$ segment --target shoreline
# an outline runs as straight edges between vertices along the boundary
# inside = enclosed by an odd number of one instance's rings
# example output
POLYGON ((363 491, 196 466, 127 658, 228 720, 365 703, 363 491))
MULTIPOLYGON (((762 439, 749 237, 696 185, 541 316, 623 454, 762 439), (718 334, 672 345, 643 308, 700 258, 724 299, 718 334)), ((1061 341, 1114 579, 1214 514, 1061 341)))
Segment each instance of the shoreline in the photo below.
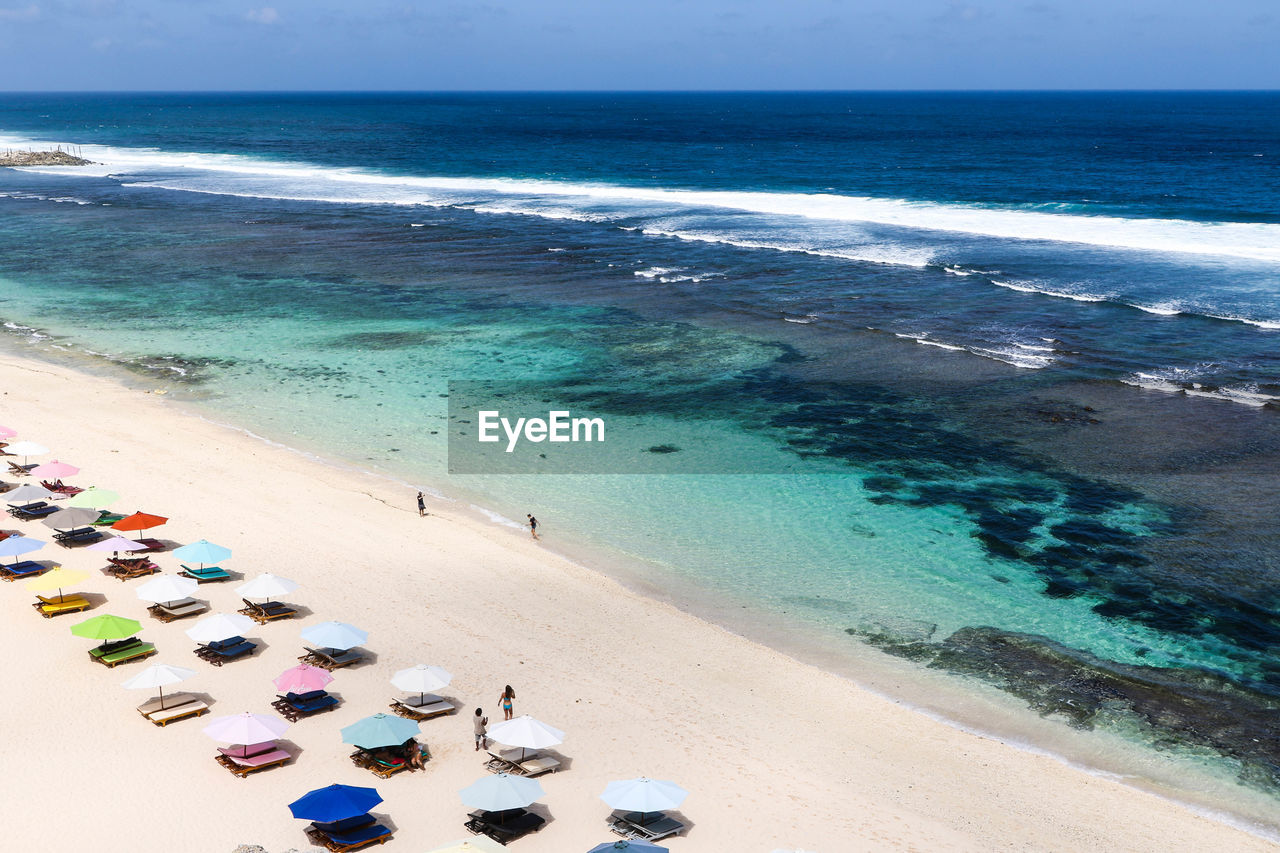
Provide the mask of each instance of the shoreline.
MULTIPOLYGON (((644 621, 656 620, 674 631, 671 636, 683 635, 696 638, 704 647, 730 652, 754 663, 785 674, 789 682, 794 679, 821 686, 821 693, 800 695, 822 695, 825 692, 838 694, 861 714, 869 714, 868 720, 892 719, 892 728, 897 733, 909 733, 900 744, 901 750, 879 750, 876 743, 866 743, 867 732, 862 726, 850 726, 848 722, 831 724, 828 720, 816 728, 812 717, 802 709, 772 709, 759 707, 756 689, 768 699, 780 698, 776 683, 760 682, 758 674, 745 676, 738 669, 718 673, 729 678, 743 677, 744 685, 722 680, 715 681, 716 687, 735 698, 753 722, 771 730, 765 744, 753 743, 770 756, 778 754, 780 746, 790 760, 781 762, 783 768, 804 768, 806 777, 822 766, 826 771, 809 780, 811 786, 826 794, 836 794, 835 800, 853 799, 869 806, 869 811, 882 810, 886 807, 881 789, 878 795, 868 791, 864 780, 861 787, 845 777, 851 765, 843 759, 832 765, 828 747, 813 755, 813 747, 817 745, 809 740, 833 739, 827 730, 828 725, 836 729, 834 739, 835 744, 856 753, 865 760, 878 760, 882 766, 882 773, 895 778, 909 788, 931 788, 933 796, 945 793, 951 797, 949 816, 960 819, 959 825, 935 814, 935 804, 923 805, 918 796, 900 792, 893 799, 900 825, 905 818, 906 824, 897 826, 897 833, 890 821, 890 826, 875 826, 873 837, 883 841, 885 847, 895 847, 901 844, 917 843, 930 836, 936 844, 943 843, 954 849, 990 849, 996 838, 1017 837, 1020 826, 1029 832, 1036 830, 1036 840, 1028 843, 1039 844, 1036 849, 1081 848, 1075 843, 1068 844, 1066 835, 1061 830, 1072 830, 1070 835, 1084 842, 1092 829, 1085 814, 1079 813, 1080 803, 1072 801, 1073 815, 1078 819, 1063 821, 1058 812, 1071 808, 1050 796, 1038 805, 1034 798, 1027 802, 1026 790, 1008 784, 1012 780, 1003 777, 1029 772, 1028 781, 1034 779, 1044 786, 1046 777, 1052 779, 1053 786, 1064 786, 1082 800, 1089 788, 1093 797, 1098 795, 1098 788, 1107 788, 1105 803, 1123 800, 1125 805, 1137 813, 1123 821, 1124 831, 1132 833, 1145 829, 1157 833, 1169 821, 1187 821, 1186 833, 1178 836, 1187 839, 1188 849, 1192 849, 1190 838, 1203 834, 1203 843, 1220 843, 1221 839, 1214 836, 1235 833, 1241 846, 1239 849, 1269 849, 1266 841, 1259 835, 1245 835, 1240 828, 1221 821, 1222 814, 1211 819, 1191 812, 1192 809, 1171 799, 1156 795, 1128 783, 1122 783, 1069 765, 1069 758, 1033 753, 1034 746, 1010 746, 986 736, 972 734, 957 728, 956 722, 942 722, 931 715, 926 710, 904 706, 902 700, 882 696, 844 676, 819 669, 786 653, 735 633, 731 627, 724 627, 691 614, 674 604, 637 592, 632 583, 573 561, 571 558, 548 552, 549 549, 519 546, 509 530, 496 536, 498 525, 466 516, 466 512, 440 512, 433 508, 434 517, 450 527, 448 538, 463 555, 474 555, 479 550, 504 562, 509 559, 520 564, 520 571, 547 581, 549 573, 556 575, 556 583, 568 584, 573 591, 600 597, 606 605, 614 598, 624 598, 629 607, 623 608, 624 620, 635 611, 644 621), (1030 826, 1016 820, 1012 826, 997 827, 1002 817, 1007 821, 1008 815, 981 815, 988 831, 998 829, 997 835, 967 833, 961 826, 968 828, 974 824, 965 814, 977 804, 968 785, 961 785, 958 790, 954 783, 967 781, 962 778, 967 773, 977 773, 977 765, 968 760, 958 760, 949 750, 959 748, 962 752, 972 751, 989 756, 1002 771, 1000 783, 985 778, 982 784, 974 785, 979 790, 995 784, 1001 793, 996 799, 1006 802, 1012 797, 1028 810, 1022 817, 1032 819, 1030 826), (778 717, 791 721, 803 737, 797 742, 793 734, 788 739, 778 732, 778 717), (931 787, 924 784, 930 772, 943 771, 941 780, 933 778, 931 787), (900 755, 885 760, 884 752, 904 752, 910 755, 911 761, 900 755), (931 747, 922 756, 918 744, 925 741, 931 747), (957 779, 946 779, 947 771, 955 772, 957 779), (912 819, 928 823, 917 827, 912 825, 912 819), (1156 813, 1164 813, 1162 818, 1151 820, 1156 813), (1046 830, 1056 825, 1057 832, 1046 830), (918 762, 912 770, 912 760, 918 762)), ((218 423, 182 409, 174 400, 163 400, 171 405, 158 404, 157 399, 114 380, 91 376, 61 365, 5 355, 0 360, 7 375, 31 370, 38 365, 40 372, 51 375, 62 385, 74 386, 72 400, 86 388, 93 391, 95 396, 111 397, 112 402, 132 410, 121 418, 120 413, 104 410, 102 417, 128 432, 128 424, 136 422, 148 426, 154 421, 165 422, 165 426, 185 425, 184 429, 212 442, 227 442, 246 458, 260 457, 275 469, 286 469, 291 481, 307 482, 311 478, 330 486, 332 481, 337 481, 337 494, 332 497, 344 505, 365 495, 388 505, 376 512, 379 521, 394 521, 389 512, 410 513, 407 496, 402 496, 405 506, 390 495, 387 482, 395 482, 380 473, 353 469, 342 470, 348 463, 332 461, 263 437, 256 437, 243 428, 218 423), (189 423, 198 419, 199 426, 189 423)), ((850 826, 847 808, 831 812, 824 823, 816 818, 820 804, 795 805, 778 813, 777 805, 751 804, 751 814, 772 813, 771 826, 796 827, 788 838, 786 832, 778 836, 775 843, 797 845, 829 850, 843 849, 836 842, 856 827, 850 826), (803 809, 805 818, 814 818, 810 826, 839 827, 840 833, 822 838, 797 825, 798 810, 803 809)), ((699 797, 696 808, 692 799, 685 812, 696 823, 721 824, 720 840, 712 840, 717 831, 703 825, 701 833, 696 826, 688 837, 677 842, 682 850, 720 849, 724 838, 731 837, 735 828, 722 823, 722 818, 710 819, 717 805, 706 793, 699 797)), ((736 721, 721 719, 720 704, 688 694, 691 686, 680 687, 678 683, 664 684, 665 692, 672 698, 672 707, 695 713, 695 720, 705 719, 698 714, 711 714, 720 725, 733 727, 736 721)), ((607 666, 602 674, 594 655, 585 659, 566 654, 573 661, 572 680, 592 684, 597 692, 607 692, 612 678, 607 666)), ((483 614, 483 600, 479 604, 483 615, 489 615, 488 625, 483 618, 477 626, 477 636, 491 636, 495 627, 500 637, 506 631, 531 629, 518 610, 515 613, 483 614)), ((23 427, 24 435, 38 439, 61 454, 64 443, 55 444, 51 435, 75 428, 63 423, 49 424, 49 431, 23 417, 22 423, 10 423, 10 426, 23 427)), ((394 663, 405 667, 415 661, 405 659, 403 650, 396 650, 397 642, 389 632, 375 631, 369 645, 384 659, 396 657, 394 663)), ((562 834, 566 832, 564 821, 523 843, 528 844, 531 851, 567 849, 562 834)), ((35 389, 30 383, 8 383, 11 391, 7 392, 11 407, 15 396, 28 395, 24 405, 36 409, 47 406, 40 386, 45 380, 35 380, 35 389)), ((582 620, 588 626, 600 629, 599 616, 587 610, 568 606, 568 601, 544 601, 560 617, 582 620)), ((277 838, 288 839, 290 828, 296 838, 300 830, 289 826, 287 817, 279 817, 283 805, 274 803, 275 815, 270 832, 258 843, 289 844, 287 840, 276 841, 277 838)), ((584 765, 599 757, 580 746, 581 741, 575 734, 584 728, 581 725, 561 725, 571 733, 565 748, 567 754, 574 756, 584 765)), ((297 595, 299 601, 315 610, 316 615, 324 618, 346 618, 342 613, 333 613, 332 609, 312 606, 310 591, 313 585, 295 573, 295 579, 303 581, 303 589, 297 595)), ((598 831, 605 811, 596 816, 597 820, 575 821, 575 825, 567 830, 592 834, 583 838, 584 843, 591 839, 604 840, 605 834, 598 831)), ((129 587, 115 584, 108 591, 112 605, 127 601, 129 610, 121 615, 131 615, 138 602, 129 601, 129 587)), ((421 785, 431 783, 394 780, 378 784, 385 796, 388 790, 425 790, 421 785)), ((1154 846, 1159 834, 1146 836, 1146 841, 1136 836, 1124 845, 1127 849, 1171 849, 1166 844, 1154 846)), ((479 773, 463 755, 457 757, 459 788, 479 773)), ((445 789, 432 785, 432 792, 445 804, 443 810, 446 814, 461 816, 462 809, 445 792, 445 789)), ((208 536, 209 539, 228 538, 228 534, 219 530, 217 513, 213 523, 201 526, 197 536, 195 530, 189 538, 208 536)), ((17 631, 19 634, 37 633, 29 624, 32 616, 12 618, 13 625, 7 631, 17 631)), ((341 757, 332 740, 320 740, 313 751, 324 754, 326 758, 341 757)), ((421 837, 414 833, 415 843, 439 843, 456 834, 447 831, 421 837)), ((211 751, 212 745, 197 734, 187 739, 197 755, 211 751)), ((127 494, 124 483, 115 479, 79 478, 85 483, 96 482, 127 494)), ((26 596, 19 590, 11 591, 6 605, 13 610, 26 607, 26 596)), ((295 625, 283 630, 289 639, 279 640, 282 632, 264 628, 263 634, 277 638, 273 645, 290 645, 295 625)), ((554 710, 534 710, 536 716, 558 725, 566 721, 556 718, 563 705, 557 705, 554 710)), ((451 590, 450 596, 460 601, 474 597, 474 591, 466 584, 451 590)), ((439 727, 424 724, 424 738, 436 749, 439 727)), ((745 761, 752 752, 749 748, 743 755, 740 747, 728 742, 720 743, 719 749, 739 755, 745 761)), ((87 472, 97 470, 100 460, 86 456, 73 460, 84 466, 87 472)), ((367 700, 367 691, 351 691, 343 707, 360 705, 359 696, 367 700)), ((551 780, 556 785, 566 784, 579 775, 571 769, 551 780)), ((388 547, 396 545, 402 550, 405 542, 396 539, 394 528, 378 529, 396 541, 387 543, 388 547)), ((126 726, 126 740, 130 734, 138 740, 151 734, 142 729, 133 731, 126 726)), ((388 811, 396 821, 406 818, 403 805, 398 811, 388 805, 388 811)), ((295 771, 287 776, 292 779, 287 787, 289 791, 303 783, 295 771)), ((688 777, 674 771, 667 775, 689 788, 688 777)), ((372 688, 375 696, 391 695, 384 681, 381 686, 372 688)), ((103 436, 94 436, 83 446, 91 452, 103 436)), ((548 796, 548 805, 555 810, 564 798, 548 796)), ((184 454, 180 448, 165 452, 187 459, 190 457, 190 448, 184 454)), ((228 473, 245 474, 235 469, 234 460, 218 463, 229 467, 228 473)), ((181 512, 173 510, 175 530, 183 521, 181 512)), ((311 534, 324 538, 325 528, 309 528, 311 534)), ((215 713, 231 713, 242 709, 217 707, 215 713)), ((168 640, 167 646, 190 646, 181 640, 168 640)), ((686 722, 678 714, 676 719, 665 720, 669 724, 680 725, 686 722)), ((359 777, 341 779, 355 784, 368 784, 359 777)), ((286 771, 263 775, 271 778, 286 778, 286 771)), ((488 672, 490 680, 500 680, 490 667, 480 668, 488 672)), ((363 714, 375 710, 368 701, 363 702, 363 714)), ((689 668, 686 660, 681 667, 697 677, 696 668, 689 668)), ((73 565, 72 557, 80 558, 82 551, 67 556, 67 564, 73 565)), ((631 652, 627 645, 615 646, 615 652, 631 652)), ((161 632, 146 623, 144 634, 161 632)), ((158 730, 162 741, 171 737, 167 730, 158 730)), ((212 763, 206 759, 191 759, 199 766, 212 763)), ((448 666, 452 662, 442 657, 434 662, 448 666)), ((448 582, 435 569, 434 580, 448 582)), ((105 679, 108 684, 119 679, 113 673, 105 679)), ((312 755, 305 756, 299 763, 311 764, 312 755)), ((254 682, 254 694, 262 694, 261 686, 254 682)), ((239 666, 231 668, 238 674, 233 680, 241 681, 239 666)), ((219 683, 228 681, 223 673, 217 673, 219 683)), ((198 727, 192 726, 183 730, 184 737, 198 727)), ((49 685, 52 689, 71 686, 57 683, 49 685)), ((6 416, 12 420, 20 411, 10 411, 6 416)), ((152 491, 162 484, 151 482, 148 485, 152 491)), ((932 803, 933 797, 925 793, 925 803, 932 803)), ((1095 836, 1093 842, 1102 844, 1103 836, 1095 836)), ((394 615, 379 614, 379 617, 394 620, 394 615)), ((248 501, 262 509, 257 498, 248 501)), ((561 653, 572 649, 572 646, 561 646, 561 653)), ((314 767, 303 772, 308 777, 314 772, 314 767)), ((47 559, 56 555, 43 553, 38 555, 47 559)), ((700 762, 688 765, 692 773, 700 762)), ((856 829, 860 832, 871 827, 860 825, 856 829)), ((377 669, 392 667, 378 662, 377 669)), ((67 645, 65 638, 53 645, 67 645)), ((74 440, 77 444, 86 440, 79 436, 74 440)), ((659 649, 644 650, 649 656, 659 649)), ((166 470, 168 466, 159 466, 156 472, 166 470)), ((172 568, 161 559, 162 568, 172 568)), ((230 568, 252 568, 233 564, 230 568)), ((694 727, 695 738, 702 727, 694 727)), ((370 615, 374 615, 379 608, 371 608, 370 615)), ((636 772, 650 772, 638 766, 636 772)), ((89 582, 95 586, 103 586, 94 580, 89 582)), ((747 763, 743 772, 751 774, 747 763)), ((228 786, 215 783, 220 790, 228 786)), ((866 839, 870 847, 880 848, 866 839)), ((340 683, 345 681, 345 673, 340 676, 340 683)), ((275 783, 260 783, 274 788, 275 783)), ((270 532, 258 530, 269 538, 270 532)), ((352 706, 351 713, 357 715, 357 709, 352 706)), ((587 814, 594 806, 585 806, 587 814)), ((605 731, 592 734, 607 736, 605 731)), ((274 542, 267 543, 266 548, 274 546, 274 542)), ((351 621, 361 624, 353 615, 351 621)), ((1106 835, 1109 844, 1115 840, 1106 835)), ((362 676, 367 666, 358 671, 362 676)), ((623 737, 622 744, 632 739, 623 737)), ((585 636, 595 636, 587 630, 585 636)), ((285 668, 282 660, 278 669, 285 668)), ((455 718, 452 722, 466 723, 455 718)), ((79 668, 72 670, 79 676, 79 668)), ((620 726, 626 734, 627 726, 620 726)), ((76 408, 71 402, 67 408, 76 408)), ((356 500, 362 505, 368 501, 356 500)), ((708 663, 717 663, 710 657, 708 663)), ((158 476, 150 473, 152 480, 158 476)), ((123 701, 133 698, 124 696, 123 701)), ((266 669, 275 668, 274 663, 266 669)), ((234 548, 235 542, 228 542, 234 548)), ((212 774, 213 768, 206 768, 212 774)))

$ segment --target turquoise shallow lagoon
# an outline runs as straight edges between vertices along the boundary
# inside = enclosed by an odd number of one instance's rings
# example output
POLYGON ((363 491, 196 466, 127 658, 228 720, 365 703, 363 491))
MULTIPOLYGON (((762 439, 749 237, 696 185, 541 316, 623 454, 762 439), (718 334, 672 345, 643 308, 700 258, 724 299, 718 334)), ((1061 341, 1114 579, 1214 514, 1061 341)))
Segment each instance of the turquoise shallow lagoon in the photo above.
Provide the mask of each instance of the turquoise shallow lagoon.
MULTIPOLYGON (((552 99, 171 99, 13 99, 0 121, 0 135, 81 143, 98 167, 0 172, 0 310, 6 347, 121 377, 270 439, 405 481, 478 508, 502 525, 535 512, 548 542, 744 632, 892 688, 860 667, 877 658, 907 671, 959 677, 977 693, 1042 715, 1063 731, 1080 760, 1165 783, 1216 787, 1206 800, 1277 825, 1280 614, 1274 509, 1280 496, 1278 215, 1255 182, 1274 173, 1275 136, 1254 102, 1190 97, 1178 102, 983 101, 999 120, 988 135, 967 140, 970 173, 956 182, 956 151, 929 143, 932 169, 870 169, 923 156, 915 140, 945 137, 971 102, 848 98, 860 124, 821 99, 559 101, 552 99), (531 388, 552 406, 601 414, 612 424, 604 474, 449 474, 449 388, 460 381, 479 389, 531 388), (1086 113, 1094 123, 1039 158, 1006 147, 1007 135, 1086 113), (1217 170, 1159 141, 1189 138, 1233 153, 1217 170), (667 136, 618 139, 622 116, 666 123, 667 136), (1107 192, 1062 178, 1068 164, 1105 171, 1107 192), (735 146, 746 110, 769 116, 749 149, 735 146), (1121 146, 1100 161, 1084 143, 1099 137, 1121 146), (1081 749, 1074 733, 1092 729, 1105 750, 1081 749), (1123 115, 1142 109, 1156 126, 1128 127, 1123 115), (1157 749, 1116 759, 1119 741, 1157 749)), ((976 726, 981 715, 925 678, 907 691, 909 700, 976 726)))

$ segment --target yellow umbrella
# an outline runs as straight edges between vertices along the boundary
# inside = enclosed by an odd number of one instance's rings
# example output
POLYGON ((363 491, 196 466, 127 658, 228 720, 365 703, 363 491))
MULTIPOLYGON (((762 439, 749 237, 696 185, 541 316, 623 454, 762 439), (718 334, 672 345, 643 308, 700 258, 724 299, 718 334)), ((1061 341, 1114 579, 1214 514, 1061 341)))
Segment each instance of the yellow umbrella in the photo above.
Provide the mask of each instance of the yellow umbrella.
POLYGON ((25 585, 27 589, 33 592, 40 592, 58 590, 59 594, 59 601, 63 600, 63 595, 61 590, 65 587, 80 583, 89 577, 89 573, 81 570, 69 569, 60 566, 29 581, 25 585))

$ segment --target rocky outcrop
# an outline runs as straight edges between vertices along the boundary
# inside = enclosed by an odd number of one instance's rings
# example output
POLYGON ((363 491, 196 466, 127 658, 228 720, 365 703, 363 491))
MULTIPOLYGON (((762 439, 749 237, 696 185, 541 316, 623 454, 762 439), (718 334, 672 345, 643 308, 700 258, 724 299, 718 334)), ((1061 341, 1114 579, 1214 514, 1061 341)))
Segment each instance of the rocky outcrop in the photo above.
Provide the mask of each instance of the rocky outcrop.
POLYGON ((0 154, 0 166, 6 167, 21 166, 70 166, 89 165, 93 162, 71 154, 60 149, 48 151, 6 151, 0 154))

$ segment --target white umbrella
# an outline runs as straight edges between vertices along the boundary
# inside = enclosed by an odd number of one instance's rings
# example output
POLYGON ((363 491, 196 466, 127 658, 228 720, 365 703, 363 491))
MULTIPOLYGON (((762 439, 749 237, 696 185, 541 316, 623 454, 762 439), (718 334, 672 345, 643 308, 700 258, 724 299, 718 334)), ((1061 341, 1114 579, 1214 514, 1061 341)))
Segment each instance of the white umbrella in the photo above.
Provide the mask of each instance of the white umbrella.
POLYGON ((499 811, 525 807, 543 796, 545 792, 537 780, 503 773, 499 773, 481 779, 458 792, 465 806, 490 811, 499 811))
POLYGON ((221 641, 242 634, 253 627, 253 621, 245 615, 217 613, 204 618, 185 632, 191 639, 199 643, 208 643, 221 641))
POLYGON ((159 602, 171 602, 188 597, 198 589, 198 582, 194 579, 176 575, 160 574, 136 589, 136 596, 144 601, 159 602))
POLYGON ((101 540, 89 546, 86 550, 106 552, 107 551, 116 552, 121 551, 128 552, 144 550, 148 547, 142 543, 131 540, 121 536, 116 535, 106 539, 101 540))
POLYGON ((32 484, 24 484, 13 489, 5 494, 4 500, 11 506, 15 506, 40 501, 47 501, 57 497, 55 493, 43 487, 32 484))
POLYGON ((204 727, 203 732, 213 740, 244 746, 274 740, 282 735, 289 727, 289 723, 274 717, 245 712, 240 714, 215 718, 204 727))
POLYGON ((5 452, 10 455, 24 457, 24 464, 26 464, 26 458, 30 456, 36 456, 48 453, 49 449, 32 441, 21 441, 9 445, 5 448, 5 452))
POLYGON ((121 684, 127 689, 159 689, 161 709, 164 709, 163 686, 171 685, 185 680, 195 675, 195 670, 163 664, 154 664, 121 684))
POLYGON ((289 594, 298 588, 298 584, 292 580, 276 576, 270 573, 264 573, 245 583, 236 588, 236 592, 246 598, 261 598, 269 601, 277 597, 289 594))
POLYGON ((521 747, 523 761, 524 749, 539 749, 557 745, 563 742, 566 733, 554 728, 528 715, 523 715, 510 720, 497 724, 488 730, 488 737, 502 744, 521 747))
POLYGON ((635 779, 610 782, 600 798, 613 808, 644 813, 661 811, 679 807, 687 797, 689 792, 672 782, 639 777, 635 779))
POLYGON ((448 685, 453 676, 441 667, 419 664, 413 667, 396 672, 390 682, 397 688, 408 693, 417 692, 421 695, 441 689, 448 685))
POLYGON ((308 642, 321 647, 344 651, 364 643, 368 636, 367 632, 345 623, 334 621, 329 621, 305 628, 301 632, 302 638, 308 642))

